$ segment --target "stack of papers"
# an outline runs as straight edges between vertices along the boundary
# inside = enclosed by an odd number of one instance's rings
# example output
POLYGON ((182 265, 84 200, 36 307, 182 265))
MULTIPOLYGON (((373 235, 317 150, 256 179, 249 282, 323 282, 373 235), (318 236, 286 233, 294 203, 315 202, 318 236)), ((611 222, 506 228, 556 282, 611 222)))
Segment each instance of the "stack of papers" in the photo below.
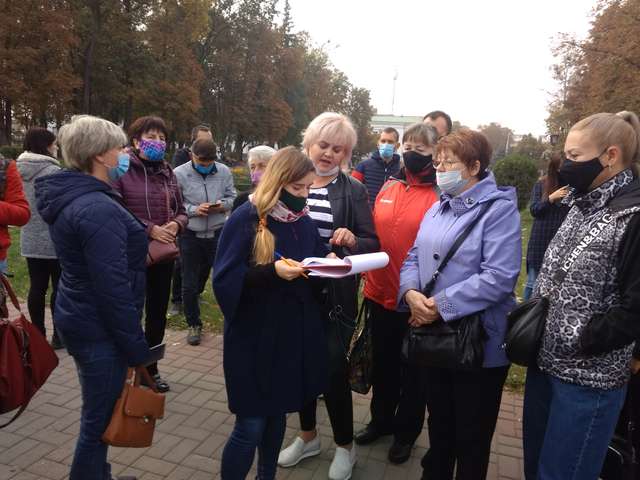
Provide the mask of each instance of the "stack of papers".
POLYGON ((348 256, 343 259, 335 258, 310 257, 305 259, 301 262, 304 268, 310 272, 309 275, 314 276, 332 278, 340 278, 368 271, 386 267, 389 262, 389 256, 384 252, 348 256))

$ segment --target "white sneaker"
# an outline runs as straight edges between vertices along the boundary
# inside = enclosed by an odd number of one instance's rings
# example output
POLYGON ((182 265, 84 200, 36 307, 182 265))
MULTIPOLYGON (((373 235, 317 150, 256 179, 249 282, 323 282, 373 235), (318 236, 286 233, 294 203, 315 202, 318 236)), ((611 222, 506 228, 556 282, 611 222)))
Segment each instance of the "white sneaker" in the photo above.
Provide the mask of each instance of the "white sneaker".
POLYGON ((357 460, 355 443, 350 450, 337 446, 334 457, 329 470, 329 480, 348 480, 352 477, 352 472, 357 460))
POLYGON ((286 448, 280 452, 278 459, 278 465, 281 467, 291 467, 296 465, 303 459, 314 456, 319 455, 321 451, 320 437, 317 435, 314 439, 306 443, 299 437, 296 437, 294 441, 286 448))

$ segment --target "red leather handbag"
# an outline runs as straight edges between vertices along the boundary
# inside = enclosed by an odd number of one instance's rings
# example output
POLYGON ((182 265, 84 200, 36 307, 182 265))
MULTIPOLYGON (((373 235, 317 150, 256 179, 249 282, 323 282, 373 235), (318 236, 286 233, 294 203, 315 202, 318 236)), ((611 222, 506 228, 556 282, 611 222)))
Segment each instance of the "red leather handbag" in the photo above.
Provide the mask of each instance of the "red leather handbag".
POLYGON ((26 408, 30 400, 40 387, 44 384, 51 373, 59 363, 58 357, 39 330, 29 321, 25 317, 22 312, 16 296, 9 282, 4 275, 0 275, 0 280, 12 303, 19 313, 18 319, 9 320, 5 309, 3 314, 4 318, 0 318, 0 414, 20 408, 12 419, 0 427, 5 427, 18 418, 26 408))

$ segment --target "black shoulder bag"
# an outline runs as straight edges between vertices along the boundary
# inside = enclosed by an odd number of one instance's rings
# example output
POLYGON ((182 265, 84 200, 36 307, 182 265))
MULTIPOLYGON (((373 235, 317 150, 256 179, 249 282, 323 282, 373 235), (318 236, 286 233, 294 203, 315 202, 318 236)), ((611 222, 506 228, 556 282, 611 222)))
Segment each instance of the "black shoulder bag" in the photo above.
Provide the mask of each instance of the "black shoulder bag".
MULTIPOLYGON (((402 353, 405 361, 411 365, 426 367, 433 367, 467 369, 481 367, 484 359, 484 345, 486 337, 481 317, 482 312, 477 312, 455 320, 446 322, 439 320, 431 324, 419 327, 411 327, 405 336, 402 348, 402 353)), ((434 273, 431 279, 421 292, 429 298, 440 274, 479 221, 490 207, 493 201, 488 201, 481 206, 478 215, 464 230, 456 240, 434 273)))
MULTIPOLYGON (((545 329, 549 305, 548 299, 544 297, 534 297, 519 305, 508 315, 507 320, 508 327, 504 345, 506 355, 511 362, 523 366, 535 365, 545 329)), ((567 259, 564 267, 557 271, 552 280, 559 285, 563 280, 570 267, 586 248, 582 248, 567 259)), ((572 250, 578 245, 584 243, 587 236, 593 241, 603 230, 599 230, 594 236, 590 230, 585 237, 577 240, 572 250)), ((612 218, 607 208, 600 215, 597 224, 601 221, 610 222, 605 218, 612 218)))

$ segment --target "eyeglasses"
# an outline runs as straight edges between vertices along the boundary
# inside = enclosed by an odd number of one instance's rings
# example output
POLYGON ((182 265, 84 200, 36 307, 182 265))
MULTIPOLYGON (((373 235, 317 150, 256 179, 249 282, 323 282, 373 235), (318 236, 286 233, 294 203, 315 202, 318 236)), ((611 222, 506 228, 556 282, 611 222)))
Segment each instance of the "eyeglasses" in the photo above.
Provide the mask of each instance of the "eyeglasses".
POLYGON ((438 168, 441 164, 445 169, 448 169, 457 164, 462 162, 459 160, 453 160, 435 161, 434 159, 433 164, 434 168, 438 168))

